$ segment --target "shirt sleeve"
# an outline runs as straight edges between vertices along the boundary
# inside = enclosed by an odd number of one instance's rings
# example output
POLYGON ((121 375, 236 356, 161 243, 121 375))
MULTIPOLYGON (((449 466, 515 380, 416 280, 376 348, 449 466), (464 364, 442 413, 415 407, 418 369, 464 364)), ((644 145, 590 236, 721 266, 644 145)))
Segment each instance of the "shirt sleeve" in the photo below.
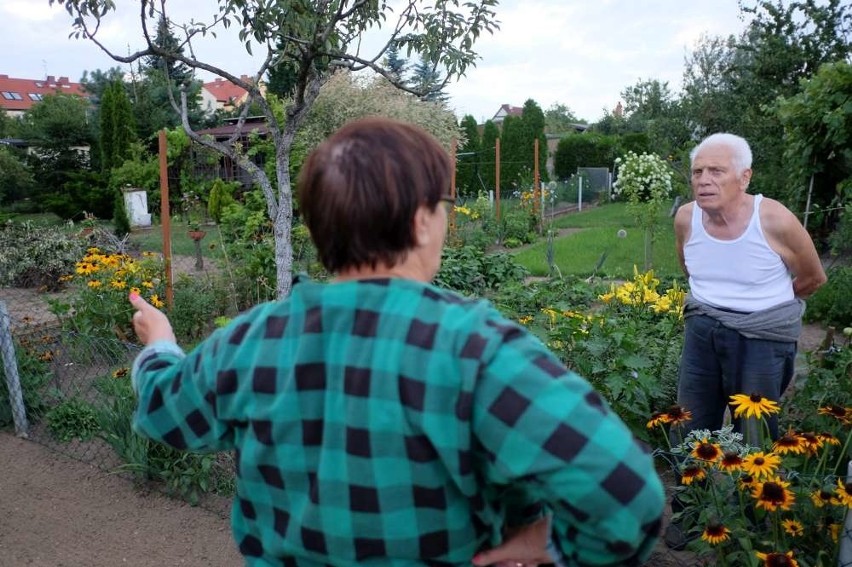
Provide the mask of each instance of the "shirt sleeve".
POLYGON ((215 376, 211 376, 203 361, 210 362, 216 354, 221 333, 217 331, 202 343, 187 356, 177 344, 166 341, 158 341, 145 347, 136 358, 132 367, 131 380, 138 399, 132 427, 138 434, 178 449, 198 451, 217 451, 231 449, 233 445, 233 433, 226 423, 217 418, 217 400, 215 376))
POLYGON ((533 336, 524 329, 505 320, 488 323, 498 336, 489 352, 483 352, 483 366, 475 389, 473 423, 475 434, 484 451, 484 475, 490 483, 520 487, 527 497, 513 500, 529 503, 540 500, 552 515, 552 534, 555 545, 569 562, 596 566, 641 564, 650 554, 659 536, 664 504, 664 492, 651 455, 585 380, 570 371, 533 336))

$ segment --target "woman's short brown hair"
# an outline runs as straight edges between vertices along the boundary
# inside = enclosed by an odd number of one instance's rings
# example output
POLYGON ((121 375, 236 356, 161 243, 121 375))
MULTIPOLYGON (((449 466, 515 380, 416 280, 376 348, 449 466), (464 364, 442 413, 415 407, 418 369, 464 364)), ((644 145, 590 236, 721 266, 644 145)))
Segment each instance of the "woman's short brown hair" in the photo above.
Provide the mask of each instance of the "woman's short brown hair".
POLYGON ((442 198, 449 194, 451 181, 451 159, 436 139, 419 127, 391 119, 372 117, 350 122, 317 147, 304 164, 298 180, 300 210, 318 250, 320 261, 333 274, 345 268, 368 266, 375 268, 379 261, 393 267, 415 246, 413 222, 416 211, 422 204, 434 209, 442 198))

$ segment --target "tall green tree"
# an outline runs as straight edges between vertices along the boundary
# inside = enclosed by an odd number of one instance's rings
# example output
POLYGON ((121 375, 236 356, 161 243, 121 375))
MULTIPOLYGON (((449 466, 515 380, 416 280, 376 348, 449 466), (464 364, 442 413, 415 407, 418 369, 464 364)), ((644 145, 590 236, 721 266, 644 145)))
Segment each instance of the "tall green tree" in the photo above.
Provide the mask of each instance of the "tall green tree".
MULTIPOLYGON (((296 137, 323 85, 335 70, 345 68, 355 71, 369 69, 380 74, 400 88, 415 90, 394 80, 380 56, 392 41, 402 50, 432 64, 444 80, 432 90, 439 90, 451 79, 459 76, 477 60, 472 46, 479 36, 497 29, 495 8, 498 0, 472 0, 464 2, 405 0, 399 5, 371 2, 356 2, 343 9, 340 3, 306 3, 301 0, 220 0, 212 22, 208 24, 197 20, 173 28, 187 33, 177 48, 157 42, 145 34, 145 48, 123 56, 125 41, 111 48, 103 42, 99 44, 116 62, 131 63, 145 57, 156 56, 173 60, 194 69, 203 69, 244 88, 263 111, 275 149, 274 183, 265 170, 253 162, 242 147, 221 143, 196 134, 189 119, 191 97, 181 96, 183 123, 192 139, 227 156, 250 174, 265 196, 268 215, 274 225, 277 292, 282 298, 290 292, 293 253, 291 244, 292 196, 290 161, 296 137), (298 79, 282 113, 276 115, 272 101, 262 94, 256 81, 247 81, 209 61, 204 61, 179 49, 184 43, 232 25, 239 29, 238 35, 247 50, 261 57, 262 62, 253 77, 262 77, 276 61, 276 48, 282 43, 294 46, 284 51, 298 70, 298 79), (374 57, 361 52, 362 36, 368 29, 384 31, 387 39, 374 57), (316 63, 325 59, 329 61, 327 70, 316 63)), ((76 37, 98 41, 102 23, 112 15, 116 5, 112 0, 49 0, 49 4, 62 4, 69 13, 76 37)), ((140 0, 140 29, 151 29, 161 18, 168 22, 167 3, 150 0, 140 0)), ((247 105, 236 126, 243 128, 247 105)))
POLYGON ((446 103, 450 97, 443 91, 443 85, 446 84, 440 73, 436 64, 422 58, 412 66, 408 84, 415 90, 423 93, 420 98, 425 101, 446 103))
POLYGON ((608 136, 595 133, 577 133, 567 135, 559 141, 554 157, 554 173, 558 179, 567 179, 576 174, 579 167, 601 167, 612 168, 618 141, 617 136, 608 136))
POLYGON ((386 53, 386 64, 388 72, 392 79, 398 82, 402 83, 409 67, 407 60, 400 55, 398 46, 396 42, 391 42, 388 47, 386 53))
POLYGON ((501 191, 508 191, 512 192, 522 189, 519 185, 523 176, 531 179, 530 161, 527 150, 527 138, 523 121, 521 117, 506 115, 502 121, 500 137, 501 143, 500 179, 501 185, 501 191))
POLYGON ((813 214, 807 227, 822 238, 827 238, 839 219, 843 205, 849 203, 852 196, 852 65, 844 60, 823 65, 811 79, 801 81, 801 92, 791 97, 777 99, 776 111, 785 130, 785 147, 784 160, 789 178, 789 190, 785 197, 796 210, 804 211, 809 201, 813 214))
POLYGON ((544 111, 545 121, 545 134, 565 134, 575 131, 575 124, 585 124, 585 121, 578 118, 570 108, 564 104, 555 101, 548 109, 544 111))
POLYGON ((480 179, 487 190, 495 190, 496 165, 496 155, 495 151, 497 141, 500 137, 500 131, 496 125, 492 120, 487 120, 483 126, 483 130, 481 139, 480 160, 481 165, 480 170, 480 179))
POLYGON ((479 172, 479 163, 481 159, 480 146, 480 138, 477 121, 472 115, 465 115, 460 124, 460 128, 464 137, 464 142, 458 147, 456 165, 456 184, 458 194, 464 197, 475 197, 481 188, 480 182, 478 178, 479 172))
POLYGON ((546 123, 546 117, 538 103, 531 98, 524 102, 521 118, 523 125, 523 154, 525 161, 525 165, 530 171, 534 171, 535 153, 535 141, 538 140, 539 149, 538 156, 538 168, 541 179, 547 179, 546 167, 548 147, 545 135, 546 123))
POLYGON ((135 130, 134 119, 129 98, 128 98, 123 81, 113 81, 103 93, 100 106, 100 138, 101 168, 104 172, 118 166, 130 156, 130 146, 135 140, 135 130))

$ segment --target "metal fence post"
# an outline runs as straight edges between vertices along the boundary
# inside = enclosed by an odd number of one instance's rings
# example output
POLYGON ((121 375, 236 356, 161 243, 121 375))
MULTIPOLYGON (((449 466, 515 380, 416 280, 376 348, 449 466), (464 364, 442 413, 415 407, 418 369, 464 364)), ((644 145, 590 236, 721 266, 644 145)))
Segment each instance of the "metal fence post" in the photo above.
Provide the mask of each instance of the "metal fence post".
POLYGON ((29 426, 26 415, 16 357, 11 331, 10 318, 5 302, 0 301, 0 355, 3 361, 3 365, 16 434, 21 437, 27 437, 29 426))

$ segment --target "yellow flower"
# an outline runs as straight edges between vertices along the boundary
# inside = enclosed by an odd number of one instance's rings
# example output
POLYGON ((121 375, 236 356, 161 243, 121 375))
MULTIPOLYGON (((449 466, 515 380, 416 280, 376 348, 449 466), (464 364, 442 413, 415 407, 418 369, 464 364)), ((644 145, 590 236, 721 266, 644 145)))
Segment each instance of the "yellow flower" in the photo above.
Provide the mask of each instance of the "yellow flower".
POLYGON ((148 289, 152 289, 154 286, 154 284, 150 281, 146 281, 143 281, 141 285, 146 288, 148 289))
POLYGON ((528 316, 523 316, 518 319, 518 323, 525 325, 529 324, 533 319, 533 316, 527 315, 528 316))
POLYGON ((122 378, 127 376, 130 370, 126 367, 122 367, 117 369, 112 373, 112 377, 115 378, 122 378))
POLYGON ((647 428, 650 429, 654 427, 663 425, 671 422, 669 415, 665 412, 654 412, 649 420, 646 425, 647 428))
POLYGON ((841 525, 835 522, 831 522, 828 526, 829 533, 831 538, 834 543, 838 543, 840 529, 841 525))
POLYGON ((850 424, 850 416, 852 416, 852 408, 848 408, 832 404, 818 408, 818 414, 831 416, 845 424, 850 424))
POLYGON ((97 280, 91 280, 87 282, 88 287, 92 288, 96 288, 101 287, 102 284, 103 283, 97 280))
POLYGON ((742 467, 746 472, 758 479, 766 477, 771 477, 779 467, 782 459, 777 455, 770 453, 757 452, 744 457, 742 467))
POLYGON ((691 455, 698 460, 709 462, 715 462, 722 456, 722 452, 720 446, 714 443, 710 443, 707 439, 703 439, 692 450, 691 455))
POLYGON ((771 415, 779 412, 780 409, 777 403, 766 398, 758 394, 744 395, 746 394, 737 394, 730 397, 730 405, 734 407, 734 418, 742 417, 744 413, 746 418, 754 417, 759 419, 765 415, 771 415))
POLYGON ((742 457, 736 452, 725 452, 718 464, 719 468, 730 473, 742 469, 743 461, 742 457))
POLYGON ((773 452, 782 455, 790 453, 795 454, 802 454, 805 450, 802 438, 791 429, 782 436, 777 439, 773 445, 773 452))
POLYGON ((716 523, 708 524, 702 532, 701 539, 712 545, 717 545, 729 539, 730 534, 730 530, 723 525, 716 523))
POLYGON ((844 483, 842 479, 837 479, 837 488, 835 492, 835 496, 838 500, 840 504, 852 508, 852 481, 844 483))
POLYGON ((811 500, 816 508, 821 508, 827 505, 839 505, 839 501, 831 490, 823 489, 813 491, 810 495, 811 500))
POLYGON ((694 463, 686 466, 683 470, 681 480, 683 485, 690 485, 694 481, 706 478, 706 470, 698 464, 694 463))
POLYGON ((666 412, 670 424, 674 425, 678 425, 692 419, 692 415, 691 412, 678 405, 673 405, 666 412))
POLYGON ((800 521, 791 519, 786 519, 782 522, 782 526, 786 533, 794 537, 801 537, 804 533, 804 529, 803 525, 800 521))
POLYGON ((804 452, 810 455, 815 455, 824 444, 824 440, 818 435, 812 432, 802 432, 800 436, 804 452))
POLYGON ((139 295, 141 295, 141 289, 138 287, 131 287, 129 291, 129 293, 139 295))
POLYGON ((756 507, 772 512, 778 509, 789 510, 795 499, 795 495, 788 489, 789 483, 778 478, 774 478, 763 482, 759 482, 752 488, 752 496, 757 500, 756 507))
POLYGON ((115 289, 121 290, 125 288, 126 288, 127 284, 126 281, 120 280, 122 281, 115 280, 110 281, 110 286, 115 289))
POLYGON ((152 305, 157 308, 162 308, 165 304, 162 302, 157 294, 153 294, 155 295, 151 295, 149 300, 151 304, 152 305))
POLYGON ((818 433, 817 435, 825 445, 829 445, 840 446, 841 443, 839 439, 833 435, 829 433, 818 433))
POLYGON ((756 558, 763 562, 763 567, 798 567, 798 562, 794 559, 792 550, 784 553, 773 552, 767 553, 756 552, 756 558))

